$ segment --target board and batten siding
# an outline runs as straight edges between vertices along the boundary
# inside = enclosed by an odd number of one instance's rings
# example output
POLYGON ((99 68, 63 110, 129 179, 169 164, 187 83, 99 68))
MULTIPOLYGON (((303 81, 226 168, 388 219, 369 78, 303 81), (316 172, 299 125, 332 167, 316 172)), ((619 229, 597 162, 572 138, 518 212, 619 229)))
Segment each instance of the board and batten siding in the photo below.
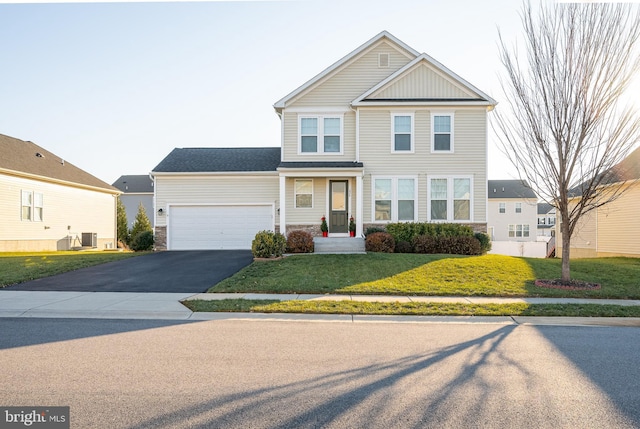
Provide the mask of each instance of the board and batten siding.
POLYGON ((486 148, 487 123, 485 107, 475 108, 459 107, 428 109, 421 106, 412 107, 404 107, 396 109, 382 108, 361 108, 360 119, 360 161, 365 164, 364 194, 364 205, 365 215, 370 217, 372 212, 371 189, 371 176, 409 176, 414 175, 418 177, 418 221, 427 221, 427 176, 436 175, 451 176, 460 175, 473 177, 473 222, 486 222, 487 179, 486 174, 487 157, 486 148), (454 153, 431 153, 431 111, 454 112, 454 153), (415 137, 413 153, 391 153, 392 141, 392 113, 410 112, 414 113, 414 127, 415 137))
POLYGON ((637 213, 640 212, 640 188, 638 184, 633 184, 631 189, 626 190, 618 199, 598 209, 597 222, 598 222, 597 233, 597 248, 598 256, 627 256, 640 257, 640 225, 637 219, 637 213))
MULTIPOLYGON (((159 175, 155 177, 155 212, 161 208, 166 212, 168 205, 177 204, 251 204, 255 203, 274 204, 276 211, 275 225, 279 223, 277 212, 279 196, 279 179, 277 173, 265 175, 177 175, 173 176, 159 175)), ((160 216, 156 214, 156 227, 166 226, 167 222, 166 216, 160 216)), ((241 224, 242 220, 238 218, 238 223, 241 224)))
POLYGON ((98 248, 116 248, 115 210, 116 204, 115 193, 102 192, 14 176, 0 175, 0 216, 2 220, 0 227, 0 251, 30 251, 67 250, 71 247, 80 247, 81 233, 97 233, 98 248), (21 220, 21 194, 22 190, 43 194, 43 221, 21 220), (72 237, 70 246, 68 236, 72 237))
POLYGON ((453 83, 440 72, 435 71, 433 68, 425 63, 420 63, 401 77, 370 95, 367 99, 399 99, 436 98, 462 98, 477 99, 477 95, 470 92, 453 83))

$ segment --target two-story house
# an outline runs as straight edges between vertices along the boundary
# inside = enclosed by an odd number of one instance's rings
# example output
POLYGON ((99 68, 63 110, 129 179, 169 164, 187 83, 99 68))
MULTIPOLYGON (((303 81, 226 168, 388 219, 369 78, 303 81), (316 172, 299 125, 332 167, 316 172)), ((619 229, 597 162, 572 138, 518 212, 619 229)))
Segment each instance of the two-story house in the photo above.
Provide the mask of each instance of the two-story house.
POLYGON ((281 146, 277 148, 211 148, 175 149, 152 172, 155 182, 156 245, 170 249, 205 248, 248 248, 255 233, 263 228, 284 232, 303 229, 320 236, 321 217, 326 217, 330 236, 348 236, 349 217, 356 219, 356 236, 361 236, 368 225, 382 226, 390 222, 454 222, 467 224, 480 231, 487 229, 487 113, 497 104, 493 99, 426 54, 421 54, 387 32, 383 31, 275 103, 274 108, 281 121, 281 146))
POLYGON ((550 237, 555 236, 556 212, 556 208, 547 203, 538 203, 537 208, 538 217, 537 222, 537 235, 544 237, 550 237))
POLYGON ((536 241, 537 231, 537 197, 535 193, 526 182, 518 180, 488 180, 488 205, 489 209, 488 222, 488 232, 492 241, 536 241))

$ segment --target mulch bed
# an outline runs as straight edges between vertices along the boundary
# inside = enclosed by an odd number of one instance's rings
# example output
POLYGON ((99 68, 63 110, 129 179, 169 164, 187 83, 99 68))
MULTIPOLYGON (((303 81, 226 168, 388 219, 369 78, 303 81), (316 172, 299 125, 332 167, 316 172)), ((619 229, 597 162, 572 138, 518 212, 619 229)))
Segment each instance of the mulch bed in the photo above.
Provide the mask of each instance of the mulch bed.
POLYGON ((601 285, 597 283, 593 283, 575 280, 571 280, 570 282, 564 282, 560 279, 546 280, 536 280, 535 285, 539 287, 550 288, 554 289, 575 290, 597 290, 601 289, 601 285))

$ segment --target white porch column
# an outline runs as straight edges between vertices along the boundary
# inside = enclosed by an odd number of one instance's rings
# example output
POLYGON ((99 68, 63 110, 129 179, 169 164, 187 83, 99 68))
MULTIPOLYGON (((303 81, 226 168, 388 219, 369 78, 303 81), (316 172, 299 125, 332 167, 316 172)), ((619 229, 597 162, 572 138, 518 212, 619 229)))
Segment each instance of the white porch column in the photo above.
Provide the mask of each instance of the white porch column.
POLYGON ((364 219, 363 204, 363 179, 362 174, 356 175, 356 193, 357 197, 356 204, 356 236, 359 237, 363 236, 363 223, 364 219))
POLYGON ((279 215, 280 229, 280 233, 286 236, 286 178, 282 173, 279 177, 279 215))

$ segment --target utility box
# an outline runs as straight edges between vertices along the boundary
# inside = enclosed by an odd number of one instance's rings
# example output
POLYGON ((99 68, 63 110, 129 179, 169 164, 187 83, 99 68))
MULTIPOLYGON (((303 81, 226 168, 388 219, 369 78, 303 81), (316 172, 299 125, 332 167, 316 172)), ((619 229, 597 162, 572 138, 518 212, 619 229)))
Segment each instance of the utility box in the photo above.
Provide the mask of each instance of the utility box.
POLYGON ((86 247, 97 248, 97 233, 91 233, 83 232, 81 235, 81 243, 82 247, 86 247))

